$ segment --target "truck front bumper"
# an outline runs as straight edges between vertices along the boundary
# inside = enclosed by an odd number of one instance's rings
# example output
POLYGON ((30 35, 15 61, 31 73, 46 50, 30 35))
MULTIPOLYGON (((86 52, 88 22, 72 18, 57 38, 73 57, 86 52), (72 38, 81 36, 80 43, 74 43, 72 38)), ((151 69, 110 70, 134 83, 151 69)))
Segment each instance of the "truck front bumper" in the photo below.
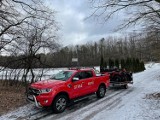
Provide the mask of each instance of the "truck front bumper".
POLYGON ((27 96, 27 100, 32 103, 33 103, 39 108, 41 108, 45 106, 51 106, 53 99, 53 98, 52 94, 47 94, 33 95, 28 94, 27 96))
POLYGON ((27 101, 31 102, 29 103, 33 103, 37 106, 35 107, 42 108, 43 107, 40 102, 38 102, 35 96, 36 95, 30 95, 28 96, 27 94, 27 101))

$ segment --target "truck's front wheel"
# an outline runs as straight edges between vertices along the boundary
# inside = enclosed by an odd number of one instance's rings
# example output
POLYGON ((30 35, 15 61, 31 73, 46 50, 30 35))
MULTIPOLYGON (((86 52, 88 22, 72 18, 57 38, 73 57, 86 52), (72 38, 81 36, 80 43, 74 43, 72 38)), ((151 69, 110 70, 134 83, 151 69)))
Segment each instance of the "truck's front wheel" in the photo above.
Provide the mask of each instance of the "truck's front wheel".
POLYGON ((53 110, 55 113, 59 113, 63 112, 66 108, 67 107, 68 99, 65 95, 58 95, 55 99, 53 103, 53 110))
POLYGON ((99 98, 103 98, 105 95, 106 91, 106 87, 104 85, 100 85, 96 93, 97 97, 99 98))

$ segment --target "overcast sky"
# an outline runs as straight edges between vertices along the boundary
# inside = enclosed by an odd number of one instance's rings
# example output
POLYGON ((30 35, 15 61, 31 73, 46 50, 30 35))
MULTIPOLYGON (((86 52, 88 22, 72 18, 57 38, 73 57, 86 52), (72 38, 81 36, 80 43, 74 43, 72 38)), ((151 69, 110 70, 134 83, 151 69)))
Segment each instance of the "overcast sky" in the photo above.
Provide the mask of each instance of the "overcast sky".
POLYGON ((88 0, 49 0, 48 3, 51 7, 57 11, 56 18, 60 25, 60 38, 64 46, 65 45, 72 45, 83 44, 87 42, 93 41, 97 41, 104 37, 105 38, 109 36, 118 36, 122 33, 118 32, 114 32, 114 30, 121 22, 124 16, 124 14, 122 13, 117 14, 115 17, 106 23, 104 24, 99 24, 101 23, 97 21, 92 18, 86 19, 89 15, 91 15, 93 9, 91 9, 91 4, 88 3, 88 0))

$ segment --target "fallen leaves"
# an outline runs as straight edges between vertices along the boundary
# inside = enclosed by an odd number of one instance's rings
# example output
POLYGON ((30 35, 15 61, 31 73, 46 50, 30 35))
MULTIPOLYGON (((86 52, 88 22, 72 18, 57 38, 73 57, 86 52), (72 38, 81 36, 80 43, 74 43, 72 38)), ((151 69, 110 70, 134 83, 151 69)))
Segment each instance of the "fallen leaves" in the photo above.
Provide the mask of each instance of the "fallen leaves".
POLYGON ((18 107, 25 105, 27 103, 25 97, 25 88, 21 86, 18 87, 18 88, 14 86, 2 86, 2 84, 0 84, 0 109, 1 107, 0 111, 0 115, 1 115, 11 110, 13 110, 17 108, 18 107))

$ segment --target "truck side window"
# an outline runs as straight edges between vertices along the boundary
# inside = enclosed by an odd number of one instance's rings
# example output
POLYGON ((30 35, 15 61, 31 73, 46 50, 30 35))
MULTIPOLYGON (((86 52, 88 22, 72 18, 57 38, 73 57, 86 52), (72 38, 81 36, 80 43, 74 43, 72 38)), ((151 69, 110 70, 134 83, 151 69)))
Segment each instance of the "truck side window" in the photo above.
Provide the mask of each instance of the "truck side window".
POLYGON ((82 79, 82 76, 80 72, 78 73, 73 77, 75 77, 81 79, 82 79))
POLYGON ((82 73, 82 79, 84 79, 88 78, 93 77, 93 75, 91 71, 85 71, 80 73, 82 73))
POLYGON ((85 71, 77 73, 74 77, 81 79, 85 79, 88 78, 93 77, 92 71, 85 71))
POLYGON ((93 76, 92 71, 86 71, 85 74, 86 74, 86 78, 94 77, 93 76))

